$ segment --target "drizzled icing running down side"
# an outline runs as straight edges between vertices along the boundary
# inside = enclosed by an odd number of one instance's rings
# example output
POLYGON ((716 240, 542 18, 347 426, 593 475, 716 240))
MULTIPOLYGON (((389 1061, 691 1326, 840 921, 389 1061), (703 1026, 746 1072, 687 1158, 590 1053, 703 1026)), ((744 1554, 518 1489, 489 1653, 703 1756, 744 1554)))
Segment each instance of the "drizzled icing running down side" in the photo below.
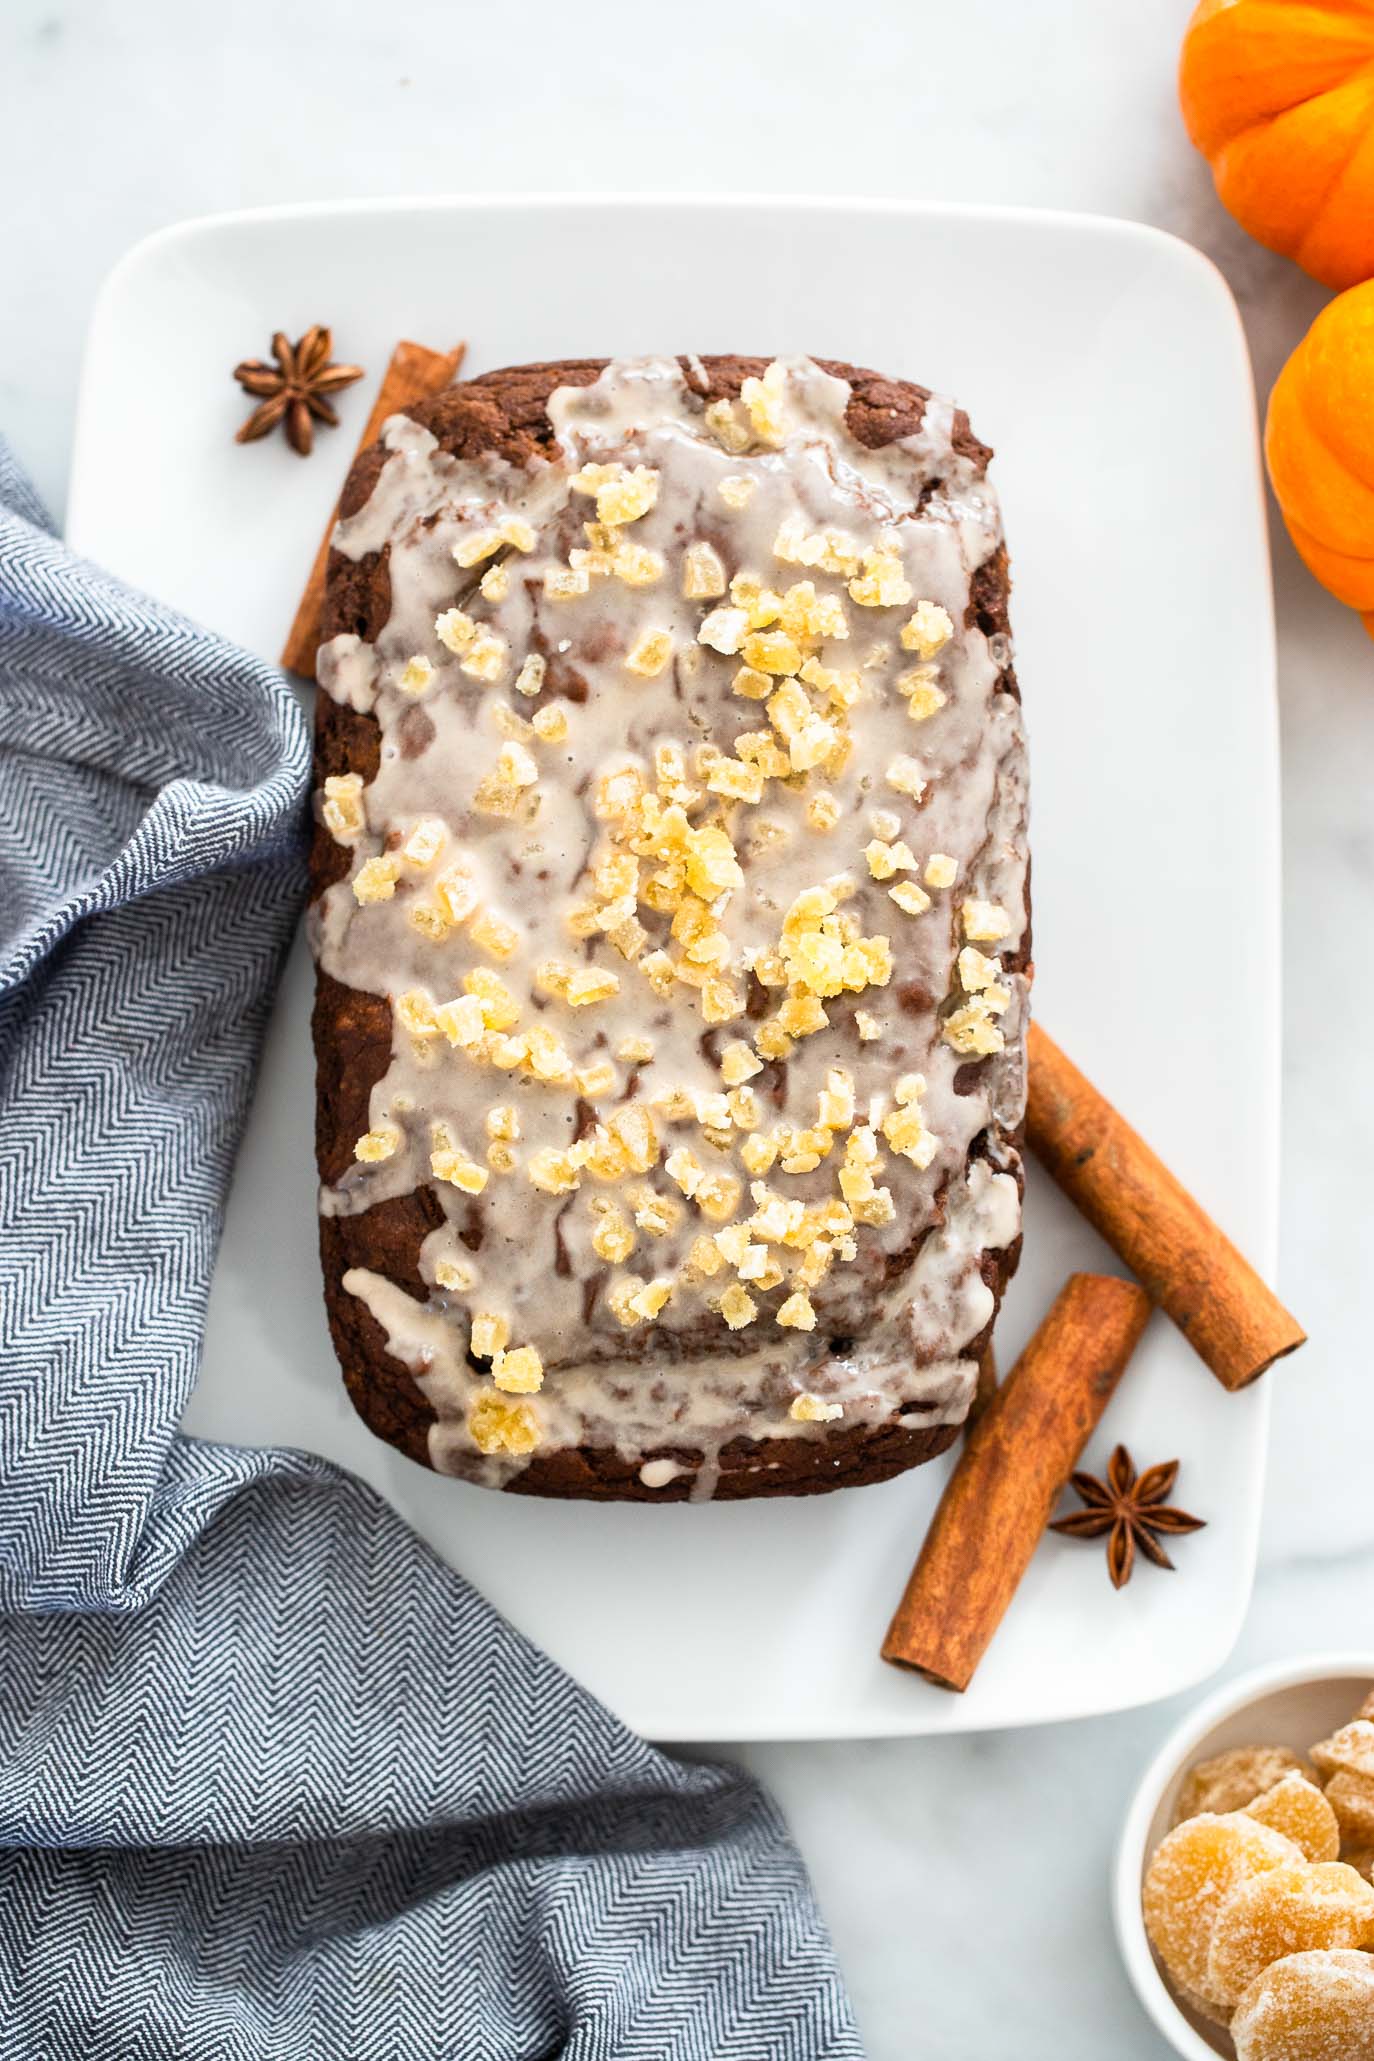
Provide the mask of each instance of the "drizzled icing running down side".
POLYGON ((705 1495, 734 1440, 829 1439, 841 1428, 961 1422, 995 1300, 987 1260, 1017 1239, 1025 1017, 1025 770, 1019 704, 1005 686, 1006 640, 978 628, 970 587, 1001 544, 996 497, 955 443, 950 404, 930 399, 918 433, 870 450, 846 426, 849 387, 805 359, 778 361, 733 399, 706 405, 675 359, 622 361, 549 397, 550 459, 455 458, 410 417, 391 418, 376 486, 333 538, 348 560, 387 550, 391 614, 372 642, 337 635, 319 653, 321 688, 380 727, 377 775, 334 775, 318 798, 323 821, 350 861, 312 916, 318 961, 335 980, 390 1001, 393 1048, 348 1172, 320 1195, 323 1215, 344 1218, 427 1187, 439 1206, 418 1258, 426 1299, 366 1266, 343 1275, 433 1409, 431 1464, 499 1487, 541 1452, 612 1447, 654 1489, 688 1474, 705 1495))

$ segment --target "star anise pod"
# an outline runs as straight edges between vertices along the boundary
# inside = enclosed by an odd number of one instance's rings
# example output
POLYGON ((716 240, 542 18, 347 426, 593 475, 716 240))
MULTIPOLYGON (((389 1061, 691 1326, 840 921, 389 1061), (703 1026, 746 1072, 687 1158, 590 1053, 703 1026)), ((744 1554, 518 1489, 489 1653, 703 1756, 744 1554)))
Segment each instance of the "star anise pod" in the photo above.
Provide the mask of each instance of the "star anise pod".
POLYGON ((293 346, 282 331, 274 334, 271 347, 275 366, 254 358, 235 366, 233 376, 244 389, 261 402, 236 434, 235 440, 242 443, 261 439, 282 423, 288 443, 301 456, 309 455, 313 442, 313 418, 334 427, 339 420, 328 396, 339 392, 363 376, 362 367, 329 363, 333 337, 328 327, 314 324, 293 346))
POLYGON ((1120 1590, 1131 1578, 1137 1546, 1155 1565, 1172 1570, 1173 1563, 1159 1541, 1160 1537, 1182 1535, 1204 1528, 1204 1521, 1166 1503, 1180 1470, 1178 1460, 1158 1464, 1137 1475, 1127 1448, 1119 1444, 1110 1456, 1105 1481, 1087 1473, 1074 1472, 1070 1483, 1086 1507, 1052 1524, 1050 1530, 1072 1537, 1096 1539, 1107 1535, 1107 1568, 1113 1585, 1120 1590))

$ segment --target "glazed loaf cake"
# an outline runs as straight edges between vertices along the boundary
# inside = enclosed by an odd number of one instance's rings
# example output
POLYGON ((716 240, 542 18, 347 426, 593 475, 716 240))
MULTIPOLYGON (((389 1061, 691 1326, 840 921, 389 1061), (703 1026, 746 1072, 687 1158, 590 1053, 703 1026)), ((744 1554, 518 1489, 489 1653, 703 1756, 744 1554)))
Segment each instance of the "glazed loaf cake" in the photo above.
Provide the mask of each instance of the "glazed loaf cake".
POLYGON ((522 366, 484 375, 392 419, 349 476, 331 552, 319 678, 314 901, 321 1244, 329 1320, 350 1396, 372 1430, 437 1470, 519 1493, 647 1500, 805 1493, 885 1478, 943 1450, 964 1419, 1018 1241, 1029 939, 1024 742, 1008 634, 1006 557, 983 447, 961 412, 918 387, 837 363, 687 357, 522 366))

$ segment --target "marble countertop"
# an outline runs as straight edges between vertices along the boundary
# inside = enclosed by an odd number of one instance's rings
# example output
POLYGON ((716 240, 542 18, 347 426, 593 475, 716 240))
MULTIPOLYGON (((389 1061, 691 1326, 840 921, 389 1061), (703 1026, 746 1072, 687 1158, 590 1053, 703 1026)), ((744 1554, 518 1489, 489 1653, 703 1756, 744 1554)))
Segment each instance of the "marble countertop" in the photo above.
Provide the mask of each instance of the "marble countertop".
MULTIPOLYGON (((0 316, 0 422, 56 511, 62 506, 82 337, 99 280, 129 244, 178 217, 277 201, 425 192, 605 189, 811 191, 1034 205, 1131 216, 1190 239, 1217 261, 1239 299, 1262 393, 1326 296, 1295 270, 1249 243, 1221 212, 1177 119, 1172 77, 1185 11, 1124 0, 877 0, 854 16, 814 1, 659 10, 607 0, 596 10, 525 0, 516 35, 504 10, 283 0, 268 14, 129 0, 117 9, 58 0, 12 0, 0 13, 0 72, 11 81, 0 156, 9 203, 0 316)), ((1109 1931, 1106 1872, 1117 1825, 1139 1768, 1178 1712, 1161 1705, 1120 1717, 969 1739, 758 1747, 744 1755, 789 1811, 834 1930, 874 2061, 1005 2061, 1160 2061, 1165 2051, 1128 1992, 1109 1931)), ((1310 1347, 1275 1376, 1275 1429, 1259 1586, 1232 1668, 1302 1650, 1367 1642, 1374 1563, 1374 1386, 1368 1379, 1365 1170, 1374 1162, 1374 1098, 1360 1030, 1374 1014, 1374 961, 1362 950, 1374 882, 1374 651, 1359 625, 1311 582, 1274 524, 1284 779, 1286 973, 1281 1292, 1310 1328, 1310 1347)))

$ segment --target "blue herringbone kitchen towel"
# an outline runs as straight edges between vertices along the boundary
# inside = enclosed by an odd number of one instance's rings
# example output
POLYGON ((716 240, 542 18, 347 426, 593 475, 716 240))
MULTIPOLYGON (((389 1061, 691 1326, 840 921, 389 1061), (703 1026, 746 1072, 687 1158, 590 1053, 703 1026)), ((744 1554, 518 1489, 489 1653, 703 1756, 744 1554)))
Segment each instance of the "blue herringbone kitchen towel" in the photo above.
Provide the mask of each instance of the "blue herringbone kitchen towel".
POLYGON ((304 720, 281 675, 69 555, 0 447, 0 2056, 33 2061, 357 2061, 858 2056, 859 2042, 801 1863, 769 1802, 734 1770, 675 1764, 626 1731, 435 1559, 371 1493, 317 1459, 193 1442, 175 1430, 196 1371, 211 1261, 271 990, 304 891, 300 828, 309 767, 304 720))

